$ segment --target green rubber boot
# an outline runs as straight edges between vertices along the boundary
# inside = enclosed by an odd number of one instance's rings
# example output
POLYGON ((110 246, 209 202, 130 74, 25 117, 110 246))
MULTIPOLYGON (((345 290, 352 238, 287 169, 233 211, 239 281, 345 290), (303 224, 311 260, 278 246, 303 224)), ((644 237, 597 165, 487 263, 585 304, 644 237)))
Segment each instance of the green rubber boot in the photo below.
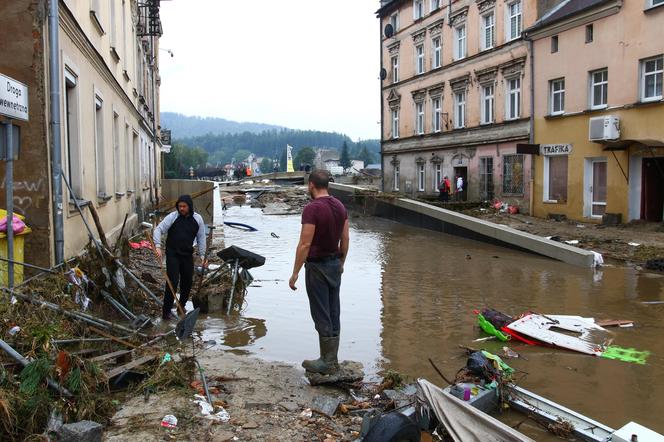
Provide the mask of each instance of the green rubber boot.
POLYGON ((303 361, 302 366, 306 371, 328 375, 334 373, 339 370, 338 360, 337 358, 339 343, 339 336, 329 337, 325 337, 319 336, 320 358, 315 360, 307 360, 303 361))

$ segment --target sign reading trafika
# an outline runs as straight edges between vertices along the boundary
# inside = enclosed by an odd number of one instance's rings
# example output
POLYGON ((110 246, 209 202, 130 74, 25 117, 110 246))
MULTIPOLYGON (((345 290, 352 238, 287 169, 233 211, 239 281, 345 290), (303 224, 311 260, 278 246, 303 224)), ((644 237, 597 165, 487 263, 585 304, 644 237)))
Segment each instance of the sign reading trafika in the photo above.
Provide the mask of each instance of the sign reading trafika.
POLYGON ((28 121, 28 87, 22 83, 4 75, 0 74, 0 115, 4 115, 11 118, 28 121))
POLYGON ((560 155, 569 155, 572 151, 572 144, 541 144, 540 149, 541 155, 551 156, 560 155))

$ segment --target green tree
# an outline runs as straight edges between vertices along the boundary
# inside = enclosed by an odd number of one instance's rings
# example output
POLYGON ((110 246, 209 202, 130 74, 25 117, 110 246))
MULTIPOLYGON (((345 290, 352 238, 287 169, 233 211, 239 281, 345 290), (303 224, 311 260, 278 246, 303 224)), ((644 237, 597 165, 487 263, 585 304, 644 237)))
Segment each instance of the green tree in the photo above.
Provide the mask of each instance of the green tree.
POLYGON ((236 162, 242 162, 246 160, 251 154, 250 150, 244 149, 239 149, 233 154, 233 158, 234 158, 236 162))
POLYGON ((282 151, 281 157, 280 159, 279 170, 283 172, 287 170, 287 147, 283 147, 285 148, 282 151))
POLYGON ((342 150, 340 160, 340 166, 344 168, 344 172, 351 167, 352 163, 351 162, 348 145, 347 144, 345 140, 342 145, 342 150))
POLYGON ((366 146, 363 146, 362 149, 359 154, 357 159, 358 159, 364 162, 365 168, 368 164, 372 164, 374 158, 372 154, 368 150, 366 146))
POLYGON ((259 165, 261 173, 265 174, 273 172, 273 164, 271 159, 267 157, 264 157, 259 165))
POLYGON ((294 167, 297 171, 302 164, 313 166, 314 161, 316 154, 314 150, 310 147, 306 147, 299 150, 295 156, 294 161, 294 167))

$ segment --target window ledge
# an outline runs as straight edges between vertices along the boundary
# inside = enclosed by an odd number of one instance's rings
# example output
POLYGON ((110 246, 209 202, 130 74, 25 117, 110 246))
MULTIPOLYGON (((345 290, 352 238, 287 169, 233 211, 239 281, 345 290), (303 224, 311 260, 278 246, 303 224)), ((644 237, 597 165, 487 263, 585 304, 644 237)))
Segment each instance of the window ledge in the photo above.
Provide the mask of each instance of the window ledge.
POLYGON ((79 207, 85 207, 91 204, 91 200, 81 199, 77 199, 75 202, 72 198, 69 201, 70 211, 73 207, 75 210, 76 206, 77 202, 79 207))
POLYGON ((551 204, 549 205, 556 204, 563 204, 567 203, 565 201, 551 200, 543 200, 542 203, 545 204, 551 204))
POLYGON ((565 117, 567 115, 564 113, 558 113, 554 114, 549 114, 544 117, 546 119, 557 119, 565 117))
POLYGON ((116 198, 117 199, 121 198, 126 195, 125 194, 124 192, 115 192, 115 194, 114 194, 116 198))
POLYGON ((97 196, 97 199, 100 204, 103 203, 105 203, 112 199, 112 196, 110 195, 103 194, 97 196))
POLYGON ((130 79, 129 75, 126 69, 123 69, 123 76, 126 81, 129 81, 130 79))
POLYGON ((120 56, 115 47, 113 46, 110 47, 110 52, 113 58, 116 62, 119 62, 120 60, 120 56))
POLYGON ((656 10, 659 8, 663 8, 664 6, 664 2, 659 4, 651 6, 650 6, 644 9, 644 13, 649 13, 654 10, 656 10))
POLYGON ((102 36, 106 34, 101 23, 97 14, 95 11, 91 10, 90 12, 90 16, 92 21, 100 35, 102 36))

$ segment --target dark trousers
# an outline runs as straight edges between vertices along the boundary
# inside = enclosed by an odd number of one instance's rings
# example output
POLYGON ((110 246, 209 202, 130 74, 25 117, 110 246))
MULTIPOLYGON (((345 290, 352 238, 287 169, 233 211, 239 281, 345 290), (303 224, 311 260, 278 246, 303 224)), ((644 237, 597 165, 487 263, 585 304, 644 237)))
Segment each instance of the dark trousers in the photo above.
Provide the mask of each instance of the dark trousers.
MULTIPOLYGON (((183 309, 189 297, 192 285, 194 269, 193 262, 193 255, 179 255, 175 253, 166 252, 166 262, 167 274, 173 286, 173 289, 177 291, 178 283, 180 287, 180 294, 179 301, 183 309)), ((170 313, 174 303, 174 296, 166 282, 163 310, 163 314, 170 313)))
POLYGON ((340 304, 339 295, 341 279, 341 263, 338 257, 319 262, 307 262, 305 265, 305 276, 306 288, 310 306, 311 315, 316 329, 320 336, 325 337, 339 336, 340 330, 340 304))
POLYGON ((449 193, 446 191, 440 191, 439 196, 439 201, 446 202, 450 201, 449 200, 449 193))

